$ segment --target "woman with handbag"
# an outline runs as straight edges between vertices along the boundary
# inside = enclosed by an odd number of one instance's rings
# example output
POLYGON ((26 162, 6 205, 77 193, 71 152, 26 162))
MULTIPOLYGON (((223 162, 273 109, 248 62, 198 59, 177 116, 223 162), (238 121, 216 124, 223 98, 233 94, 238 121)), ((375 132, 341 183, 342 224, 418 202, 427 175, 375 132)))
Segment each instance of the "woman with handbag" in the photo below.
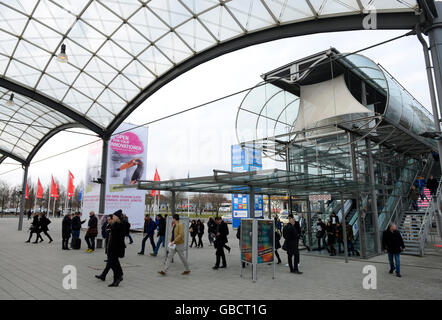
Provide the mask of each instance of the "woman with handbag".
POLYGON ((33 218, 33 220, 30 227, 30 234, 28 239, 25 243, 29 243, 31 239, 33 234, 36 233, 37 235, 37 237, 34 243, 38 243, 38 239, 40 238, 41 240, 39 241, 43 241, 43 240, 40 234, 40 226, 39 215, 36 213, 34 213, 33 218))
MULTIPOLYGON (((49 234, 48 235, 49 228, 48 230, 48 225, 52 222, 47 218, 45 213, 41 213, 40 220, 40 228, 41 232, 42 232, 48 237, 49 241, 50 244, 53 240, 49 234)), ((41 241, 43 241, 42 237, 41 236, 41 241)))
POLYGON ((278 260, 277 264, 279 264, 281 263, 281 259, 278 252, 278 249, 281 248, 280 240, 281 238, 281 231, 279 229, 275 229, 275 256, 276 256, 278 260))

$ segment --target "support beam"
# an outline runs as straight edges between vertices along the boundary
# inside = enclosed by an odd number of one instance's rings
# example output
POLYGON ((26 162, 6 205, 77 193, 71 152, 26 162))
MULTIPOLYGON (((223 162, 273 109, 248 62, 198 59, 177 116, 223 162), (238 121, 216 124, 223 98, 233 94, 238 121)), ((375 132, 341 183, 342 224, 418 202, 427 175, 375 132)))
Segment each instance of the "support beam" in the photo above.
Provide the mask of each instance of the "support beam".
POLYGON ((255 191, 253 186, 250 186, 249 201, 249 206, 250 218, 255 218, 255 191))
POLYGON ((272 214, 271 209, 272 211, 271 201, 271 197, 272 196, 268 195, 268 219, 271 219, 272 218, 272 214))
POLYGON ((102 182, 100 186, 100 192, 99 209, 99 213, 101 214, 105 214, 105 207, 106 195, 107 183, 106 179, 107 173, 108 148, 108 144, 109 140, 103 139, 102 154, 101 172, 101 176, 102 182))
POLYGON ((380 237, 378 219, 377 198, 375 186, 375 182, 374 165, 370 142, 370 140, 366 138, 366 144, 368 159, 368 166, 370 182, 372 186, 371 188, 372 210, 372 220, 374 233, 375 249, 376 254, 380 254, 381 245, 380 244, 380 237))
POLYGON ((308 247, 311 248, 312 248, 312 227, 311 223, 312 223, 311 217, 312 213, 311 208, 311 204, 309 200, 307 202, 307 209, 306 224, 307 228, 306 229, 307 235, 307 239, 308 247))
POLYGON ((21 196, 20 209, 19 222, 18 227, 18 231, 21 231, 23 227, 23 219, 24 215, 25 205, 26 197, 25 199, 26 193, 26 187, 27 183, 28 171, 29 166, 28 165, 24 165, 23 167, 24 171, 23 177, 22 188, 21 196))
POLYGON ((4 156, 11 158, 11 159, 16 161, 24 165, 26 164, 26 160, 19 157, 7 151, 0 148, 0 154, 2 154, 4 156))
POLYGON ((176 212, 176 195, 175 191, 171 191, 171 209, 172 217, 176 212))
POLYGON ((14 92, 27 97, 28 98, 38 102, 54 110, 59 112, 85 127, 96 133, 100 136, 104 136, 104 130, 98 125, 76 111, 40 93, 35 90, 31 89, 7 79, 0 77, 0 86, 14 92))
POLYGON ((347 240, 346 223, 344 207, 344 197, 342 192, 340 193, 341 205, 341 210, 342 216, 341 214, 342 219, 341 220, 342 234, 344 246, 344 254, 345 262, 348 263, 348 255, 347 240))
MULTIPOLYGON (((431 104, 432 108, 433 118, 436 132, 441 132, 440 120, 440 116, 438 111, 437 102, 434 85, 432 70, 429 53, 429 49, 427 43, 423 37, 421 33, 420 26, 416 26, 416 34, 423 47, 424 58, 426 67, 427 78, 430 95, 431 104)), ((442 155, 442 140, 436 140, 439 155, 442 155)), ((442 157, 440 156, 439 166, 442 170, 442 157)))

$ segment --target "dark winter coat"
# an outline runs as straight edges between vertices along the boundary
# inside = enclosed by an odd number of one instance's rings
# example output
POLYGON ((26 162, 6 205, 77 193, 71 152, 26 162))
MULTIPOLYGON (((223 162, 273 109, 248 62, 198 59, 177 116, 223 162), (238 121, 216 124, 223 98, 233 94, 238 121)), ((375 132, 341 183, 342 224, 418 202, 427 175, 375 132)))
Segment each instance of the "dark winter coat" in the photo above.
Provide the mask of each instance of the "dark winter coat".
POLYGON ((209 220, 207 223, 208 228, 208 232, 211 233, 216 233, 216 226, 217 226, 214 220, 209 220))
POLYGON ((192 223, 190 226, 189 230, 190 234, 192 237, 196 237, 197 233, 198 229, 197 231, 197 227, 196 223, 192 223))
POLYGON ((36 232, 40 232, 40 223, 39 218, 36 214, 33 218, 33 220, 31 224, 31 231, 36 232))
POLYGON ((426 185, 428 189, 433 190, 437 190, 438 186, 438 182, 436 178, 435 180, 434 178, 432 179, 428 179, 426 185))
POLYGON ((46 232, 49 230, 48 227, 48 226, 51 222, 46 216, 42 216, 40 219, 40 227, 41 231, 46 232))
POLYGON ((124 257, 125 253, 125 249, 126 247, 124 239, 125 239, 125 233, 123 224, 120 222, 116 222, 111 225, 109 235, 108 241, 107 254, 110 256, 115 256, 120 258, 124 257))
POLYGON ((317 228, 316 237, 319 238, 323 238, 325 234, 326 230, 326 225, 322 222, 317 222, 317 228), (320 226, 320 231, 319 229, 320 226))
POLYGON ((327 236, 327 240, 329 244, 334 244, 336 240, 336 230, 335 226, 331 224, 332 225, 327 225, 326 228, 327 236))
POLYGON ((383 250, 387 250, 387 252, 394 254, 396 254, 401 253, 403 249, 405 249, 404 241, 403 240, 401 235, 399 231, 395 230, 394 232, 389 231, 391 230, 387 230, 383 232, 382 242, 382 246, 383 250))
POLYGON ((70 237, 72 232, 72 219, 67 216, 66 215, 63 219, 62 224, 62 238, 66 239, 70 237))
POLYGON ((88 222, 88 226, 87 235, 91 237, 96 237, 98 234, 98 220, 96 216, 95 215, 91 215, 88 222))
POLYGON ((160 236, 165 236, 166 230, 166 219, 162 217, 158 219, 158 230, 157 235, 160 236))
POLYGON ((290 223, 288 223, 284 226, 283 231, 283 236, 285 240, 285 245, 289 254, 294 253, 298 248, 299 241, 300 235, 296 226, 295 226, 290 223))
POLYGON ((201 236, 204 234, 204 224, 202 223, 198 224, 198 222, 196 227, 197 229, 197 233, 200 237, 201 236))
POLYGON ((143 233, 148 235, 149 236, 153 236, 156 228, 156 224, 154 220, 152 219, 148 219, 150 220, 145 220, 144 225, 144 229, 143 233))
POLYGON ((86 221, 81 221, 80 217, 78 216, 74 216, 72 219, 72 230, 74 231, 78 231, 81 229, 81 225, 86 221))
POLYGON ((280 233, 276 231, 275 234, 275 248, 276 250, 280 248, 281 248, 280 240, 281 238, 280 233))
POLYGON ((221 223, 216 225, 216 229, 215 246, 216 248, 221 245, 223 246, 224 245, 228 242, 228 237, 229 232, 227 224, 223 221, 221 221, 221 223))

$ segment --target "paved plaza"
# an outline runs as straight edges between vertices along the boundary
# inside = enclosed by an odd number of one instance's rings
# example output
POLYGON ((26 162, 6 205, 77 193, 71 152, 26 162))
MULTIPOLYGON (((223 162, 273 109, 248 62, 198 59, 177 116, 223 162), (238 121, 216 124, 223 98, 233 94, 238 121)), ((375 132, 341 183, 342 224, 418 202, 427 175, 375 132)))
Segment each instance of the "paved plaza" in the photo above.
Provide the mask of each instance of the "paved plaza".
MULTIPOLYGON (((233 248, 227 256, 228 268, 215 271, 211 269, 215 260, 215 250, 207 245, 202 249, 189 248, 189 260, 192 272, 187 276, 182 276, 183 267, 177 256, 171 267, 168 276, 162 277, 156 272, 162 268, 164 253, 160 251, 159 257, 151 257, 149 242, 146 243, 147 254, 143 256, 136 255, 140 248, 141 233, 134 234, 134 244, 127 246, 126 257, 121 260, 124 273, 124 280, 118 288, 107 288, 113 278, 111 271, 105 283, 94 278, 104 267, 104 249, 98 249, 92 254, 86 253, 83 239, 81 251, 62 251, 61 246, 61 219, 52 219, 50 234, 56 239, 51 245, 43 234, 45 241, 39 244, 24 243, 28 236, 29 221, 24 221, 24 231, 17 231, 18 220, 14 218, 1 218, 0 223, 0 232, 2 239, 0 246, 0 299, 199 299, 231 299, 235 300, 254 299, 442 299, 442 255, 429 255, 422 257, 402 256, 402 279, 389 274, 385 255, 367 260, 352 260, 347 264, 340 259, 314 256, 302 253, 300 269, 305 272, 302 276, 288 273, 286 254, 281 250, 282 264, 276 266, 276 279, 272 280, 271 266, 263 265, 258 267, 258 280, 255 284, 251 280, 251 268, 246 269, 242 279, 240 275, 239 250, 235 232, 230 231, 229 245, 233 248), (62 285, 63 277, 62 269, 66 264, 77 267, 78 279, 77 289, 65 290, 62 285), (362 288, 363 267, 369 264, 377 267, 377 290, 366 290, 362 288)), ((209 243, 205 237, 205 244, 209 243)))

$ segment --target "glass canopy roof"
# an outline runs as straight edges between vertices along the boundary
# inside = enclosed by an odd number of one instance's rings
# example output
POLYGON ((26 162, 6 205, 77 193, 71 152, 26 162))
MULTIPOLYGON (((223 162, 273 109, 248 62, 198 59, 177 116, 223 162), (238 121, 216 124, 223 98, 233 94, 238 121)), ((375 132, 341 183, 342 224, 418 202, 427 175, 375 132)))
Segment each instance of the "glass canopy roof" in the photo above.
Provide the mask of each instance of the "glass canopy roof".
MULTIPOLYGON (((417 1, 407 0, 209 0, 152 0, 148 1, 128 0, 41 0, 37 1, 21 0, 1 0, 0 5, 0 79, 4 79, 42 94, 105 130, 133 99, 168 71, 205 50, 232 39, 261 30, 287 24, 328 17, 360 14, 365 9, 375 7, 378 12, 414 12, 417 8, 417 1), (56 59, 64 43, 68 62, 62 63, 56 59)), ((17 126, 17 132, 9 131, 2 139, 11 151, 22 157, 28 154, 33 142, 22 135, 22 131, 31 130, 29 126, 17 126), (23 143, 16 144, 16 136, 23 138, 23 143)), ((57 126, 60 114, 46 110, 39 113, 29 113, 30 121, 49 121, 57 126)), ((10 117, 5 110, 2 114, 2 121, 7 121, 10 117)), ((23 103, 30 106, 30 102, 23 98, 23 103)), ((38 137, 34 131, 28 135, 38 137)))
POLYGON ((199 192, 231 194, 235 194, 239 193, 246 194, 250 194, 250 187, 254 187, 254 194, 273 195, 286 195, 287 191, 291 191, 298 197, 308 197, 309 194, 318 193, 327 193, 335 195, 342 193, 346 196, 353 197, 355 192, 371 191, 372 186, 368 183, 363 183, 349 179, 336 178, 331 175, 322 174, 320 175, 308 174, 277 169, 269 169, 265 170, 241 173, 217 172, 212 176, 208 176, 165 181, 140 181, 137 186, 138 189, 149 190, 157 190, 183 192, 199 192))

